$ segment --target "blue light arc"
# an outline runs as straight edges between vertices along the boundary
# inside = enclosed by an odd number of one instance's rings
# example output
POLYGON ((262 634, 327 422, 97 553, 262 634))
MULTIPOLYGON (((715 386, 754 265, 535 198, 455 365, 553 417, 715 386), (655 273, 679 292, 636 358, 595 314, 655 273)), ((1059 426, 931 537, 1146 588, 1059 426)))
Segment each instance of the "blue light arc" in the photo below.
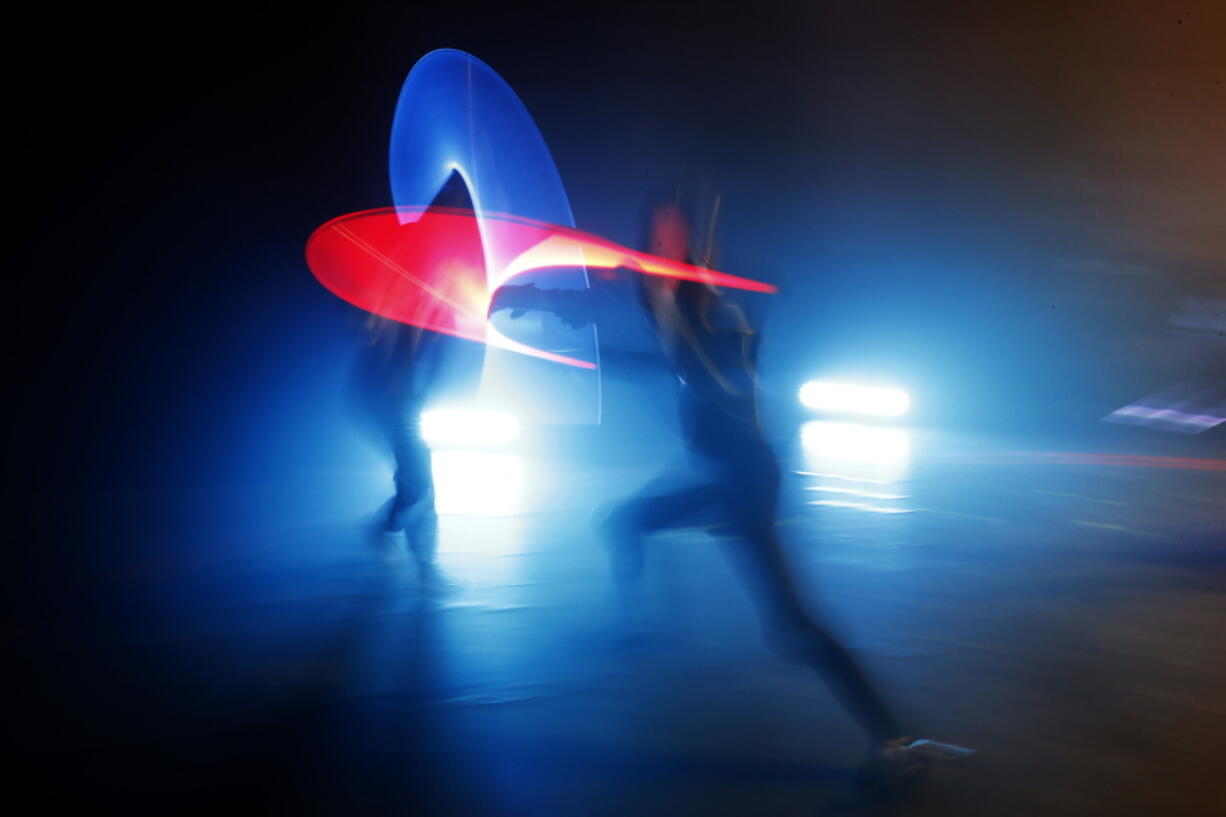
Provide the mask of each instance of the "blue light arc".
MULTIPOLYGON (((513 259, 510 249, 501 247, 486 223, 490 214, 506 214, 573 228, 574 218, 558 169, 532 116, 505 80, 480 59, 457 49, 439 49, 426 54, 412 67, 402 86, 393 120, 389 150, 389 178, 394 206, 410 208, 429 207, 452 174, 459 174, 467 186, 482 237, 487 279, 492 282, 513 259)), ((600 371, 577 375, 497 349, 486 348, 481 387, 483 399, 508 404, 539 418, 567 422, 599 422, 600 371), (523 386, 532 381, 531 395, 523 386)), ((541 349, 565 349, 578 356, 598 361, 596 329, 591 325, 576 329, 538 317, 517 324, 521 341, 541 349)), ((581 289, 589 287, 586 270, 579 268, 550 274, 550 287, 581 289)), ((406 210, 405 221, 415 219, 418 211, 406 210)))

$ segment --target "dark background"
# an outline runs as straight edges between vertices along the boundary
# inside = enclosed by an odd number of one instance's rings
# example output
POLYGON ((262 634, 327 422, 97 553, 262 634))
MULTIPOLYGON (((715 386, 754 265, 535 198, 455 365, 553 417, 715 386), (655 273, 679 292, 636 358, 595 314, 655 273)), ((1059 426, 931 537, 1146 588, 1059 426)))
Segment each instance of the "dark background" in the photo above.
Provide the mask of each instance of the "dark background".
POLYGON ((1083 414, 1114 408, 1169 380, 1193 353, 1155 336, 1182 297, 1220 297, 1226 109, 1222 79, 1223 12, 1219 4, 1027 4, 1025 11, 971 4, 831 3, 712 10, 665 6, 571 10, 389 4, 310 13, 263 5, 151 16, 109 12, 44 23, 31 32, 48 45, 23 78, 25 112, 20 127, 32 150, 17 163, 34 178, 34 256, 14 305, 22 379, 56 448, 71 452, 76 467, 55 469, 55 482, 97 479, 89 464, 130 460, 134 444, 158 460, 145 472, 159 483, 221 467, 236 417, 253 407, 246 390, 306 362, 284 359, 287 348, 308 348, 331 306, 303 269, 302 246, 311 229, 333 215, 387 203, 386 141, 398 86, 417 57, 440 45, 469 50, 503 74, 534 116, 554 154, 581 227, 636 245, 642 201, 690 168, 710 179, 724 194, 723 267, 783 285, 768 328, 772 359, 799 380, 828 364, 884 370, 910 383, 937 418, 1083 403, 1083 414), (191 468, 173 468, 183 448, 167 439, 191 442, 199 456, 191 468))

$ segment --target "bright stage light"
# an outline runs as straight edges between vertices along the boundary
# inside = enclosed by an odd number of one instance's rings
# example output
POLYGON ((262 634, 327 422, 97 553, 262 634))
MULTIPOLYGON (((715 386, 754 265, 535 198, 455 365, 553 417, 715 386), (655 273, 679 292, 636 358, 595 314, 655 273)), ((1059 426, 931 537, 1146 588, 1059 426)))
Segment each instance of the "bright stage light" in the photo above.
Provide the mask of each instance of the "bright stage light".
POLYGON ((523 460, 516 454, 473 451, 437 451, 432 454, 432 469, 435 491, 435 508, 439 515, 491 516, 510 515, 522 512, 525 477, 523 460))
POLYGON ((895 464, 906 462, 910 454, 910 441, 907 433, 902 429, 865 426, 849 423, 822 421, 811 421, 803 425, 801 431, 801 442, 806 451, 821 458, 895 464))
POLYGON ((902 389, 871 387, 825 381, 809 381, 798 390, 801 404, 810 409, 855 414, 887 417, 904 415, 909 409, 911 401, 909 395, 902 389))
POLYGON ((520 423, 514 415, 500 411, 470 408, 439 408, 423 412, 421 419, 422 438, 433 448, 442 447, 477 447, 486 448, 507 445, 518 439, 520 432, 520 423))

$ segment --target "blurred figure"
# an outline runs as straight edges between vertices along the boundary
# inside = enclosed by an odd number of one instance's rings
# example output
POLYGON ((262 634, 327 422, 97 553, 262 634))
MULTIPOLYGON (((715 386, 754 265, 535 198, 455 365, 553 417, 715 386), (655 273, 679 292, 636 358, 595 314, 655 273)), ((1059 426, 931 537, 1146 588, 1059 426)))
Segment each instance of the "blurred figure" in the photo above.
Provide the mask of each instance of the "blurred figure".
POLYGON ((378 511, 371 535, 375 548, 385 560, 392 564, 405 559, 405 544, 414 561, 422 588, 434 591, 447 587, 436 565, 438 527, 430 450, 421 436, 421 411, 440 370, 440 336, 422 329, 372 315, 364 322, 369 338, 355 359, 347 386, 350 405, 361 426, 384 454, 389 455, 394 465, 394 494, 378 511))
MULTIPOLYGON (((808 614, 797 593, 776 532, 776 509, 781 471, 760 427, 756 390, 755 363, 759 340, 738 307, 725 301, 714 287, 698 282, 639 275, 643 305, 680 384, 680 414, 690 459, 686 473, 663 477, 614 510, 602 524, 620 600, 627 621, 633 621, 636 594, 644 567, 644 536, 673 526, 698 512, 715 511, 736 536, 723 546, 738 576, 744 582, 761 617, 768 643, 780 654, 813 667, 873 741, 865 772, 876 780, 898 781, 921 771, 920 757, 847 650, 808 614)), ((690 232, 687 220, 678 204, 658 206, 651 221, 650 253, 689 263, 690 232)), ((709 266, 709 253, 699 261, 709 266)))

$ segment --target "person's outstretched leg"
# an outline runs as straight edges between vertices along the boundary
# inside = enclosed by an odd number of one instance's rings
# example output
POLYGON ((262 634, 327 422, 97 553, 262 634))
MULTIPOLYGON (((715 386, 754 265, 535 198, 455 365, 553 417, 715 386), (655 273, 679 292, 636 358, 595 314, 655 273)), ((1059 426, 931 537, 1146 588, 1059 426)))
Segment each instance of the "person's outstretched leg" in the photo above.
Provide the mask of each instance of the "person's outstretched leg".
POLYGON ((645 560, 644 537, 653 532, 667 529, 681 519, 702 509, 713 502, 715 490, 712 485, 705 484, 676 489, 676 478, 664 477, 651 483, 636 496, 616 507, 599 525, 601 537, 607 547, 621 616, 624 624, 633 627, 637 607, 637 593, 643 572, 645 560))
POLYGON ((914 784, 925 778, 929 759, 922 742, 903 736, 901 727, 846 647, 807 613, 801 602, 776 533, 774 494, 777 490, 777 470, 766 468, 741 470, 757 476, 737 486, 730 478, 726 501, 736 519, 741 538, 726 547, 740 577, 746 583, 763 622, 768 644, 783 656, 812 667, 865 732, 871 742, 866 761, 857 774, 857 781, 875 788, 896 789, 914 784), (763 490, 754 491, 750 483, 763 490))
POLYGON ((445 585, 438 571, 436 561, 438 526, 430 451, 423 441, 409 435, 405 435, 392 446, 397 465, 395 476, 396 494, 384 509, 384 525, 386 530, 404 533, 409 552, 413 557, 422 585, 430 589, 440 588, 445 585))
POLYGON ((762 446, 750 448, 724 464, 721 497, 740 539, 725 545, 737 572, 747 587, 759 613, 769 645, 785 657, 802 662, 816 670, 835 695, 876 745, 901 736, 898 724, 847 649, 807 613, 799 597, 777 533, 775 519, 780 479, 778 465, 768 448, 762 446))
POLYGON ((875 744, 894 739, 901 735, 898 724, 848 650, 827 630, 816 622, 805 610, 797 594, 771 520, 769 524, 756 526, 745 533, 745 538, 726 545, 737 572, 748 587, 762 620, 767 641, 774 650, 786 658, 800 662, 814 669, 875 744))
POLYGON ((408 522, 405 528, 405 533, 408 546, 417 567, 419 579, 424 587, 433 590, 441 590, 448 586, 448 582, 444 580, 437 566, 438 517, 434 505, 433 490, 410 509, 408 522))

